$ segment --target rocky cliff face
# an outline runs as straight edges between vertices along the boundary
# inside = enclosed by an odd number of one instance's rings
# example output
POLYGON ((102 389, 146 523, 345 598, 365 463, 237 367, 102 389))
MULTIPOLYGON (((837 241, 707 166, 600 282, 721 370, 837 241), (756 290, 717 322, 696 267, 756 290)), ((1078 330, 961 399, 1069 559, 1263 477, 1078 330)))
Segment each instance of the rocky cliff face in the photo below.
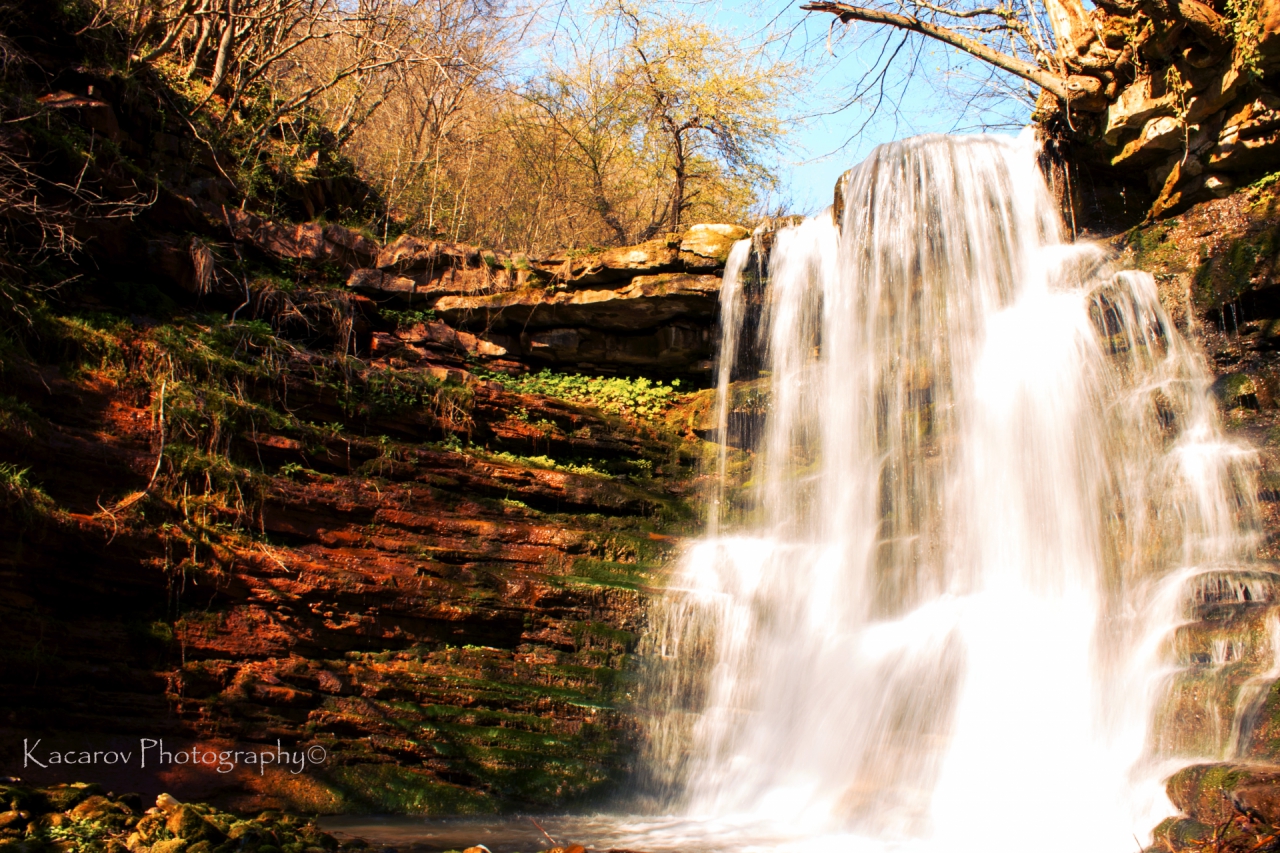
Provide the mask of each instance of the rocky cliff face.
POLYGON ((391 298, 406 306, 430 308, 453 326, 474 332, 483 340, 482 354, 511 355, 544 365, 569 365, 604 372, 643 370, 656 375, 707 374, 715 345, 710 334, 717 307, 721 272, 733 242, 748 236, 747 229, 732 225, 701 224, 680 235, 675 234, 640 245, 590 253, 570 252, 546 259, 499 255, 473 248, 403 236, 380 252, 373 267, 354 270, 347 284, 354 290, 378 298, 391 298))
MULTIPOLYGON (((298 352, 262 385, 249 378, 256 344, 236 336, 219 354, 245 367, 238 390, 261 420, 232 425, 217 454, 187 444, 181 432, 198 424, 193 397, 222 393, 223 387, 170 373, 160 397, 128 376, 143 364, 32 360, 7 363, 0 430, 5 487, 0 552, 0 648, 5 770, 28 778, 65 781, 66 770, 22 767, 16 747, 24 736, 71 749, 160 736, 172 744, 319 744, 328 759, 301 776, 169 767, 157 775, 101 766, 74 775, 145 791, 163 784, 181 795, 219 796, 240 807, 272 805, 319 810, 486 811, 570 802, 616 786, 627 774, 635 730, 624 711, 634 674, 629 659, 645 623, 645 592, 674 551, 669 533, 687 521, 697 447, 658 420, 613 416, 544 396, 518 394, 430 357, 403 371, 362 360, 344 389, 319 358, 298 352)), ((135 356, 152 348, 167 350, 174 327, 137 328, 126 321, 105 334, 135 356)), ((421 326, 405 335, 404 348, 422 336, 421 326)))
POLYGON ((17 173, 53 189, 31 209, 0 207, 7 232, 0 250, 0 693, 0 772, 46 783, 101 782, 116 789, 217 799, 240 808, 285 806, 313 811, 483 812, 568 805, 618 791, 629 773, 637 730, 627 710, 649 591, 697 521, 692 505, 703 447, 684 414, 705 371, 724 255, 742 229, 709 224, 636 247, 531 259, 407 236, 384 245, 357 224, 380 205, 316 128, 293 127, 316 151, 285 135, 255 142, 260 169, 242 194, 234 133, 210 142, 187 123, 160 81, 119 71, 110 37, 69 21, 74 5, 6 21, 0 108, 40 118, 0 126, 0 185, 17 173), (84 766, 31 764, 22 745, 40 740, 40 750, 136 751, 141 738, 164 740, 167 750, 320 749, 304 773, 292 768, 91 762, 84 766), (63 229, 65 245, 42 243, 50 222, 63 229))
MULTIPOLYGON (((1159 715, 1158 732, 1161 748, 1170 754, 1189 756, 1222 755, 1223 763, 1192 765, 1168 780, 1168 794, 1180 813, 1155 828, 1153 850, 1180 852, 1209 848, 1236 853, 1262 848, 1280 833, 1280 776, 1275 769, 1280 762, 1280 685, 1274 678, 1275 622, 1280 593, 1273 572, 1222 567, 1203 576, 1191 614, 1170 643, 1183 669, 1159 715), (1242 709, 1240 729, 1233 731, 1233 721, 1242 709)), ((1263 521, 1260 557, 1280 559, 1280 433, 1279 384, 1280 276, 1275 229, 1278 199, 1272 187, 1206 201, 1162 222, 1135 229, 1114 241, 1120 264, 1152 271, 1170 314, 1200 342, 1216 380, 1211 389, 1221 406, 1227 430, 1256 448, 1261 469, 1258 495, 1263 521)))
POLYGON ((1073 187, 1065 196, 1069 210, 1082 224, 1101 210, 1110 219, 1163 218, 1185 210, 1195 203, 1223 197, 1280 167, 1280 104, 1276 92, 1276 75, 1280 68, 1280 6, 1272 1, 1219 3, 1188 0, 1180 3, 1104 2, 1086 11, 1071 1, 1049 4, 1074 12, 1055 19, 1061 63, 1080 85, 1065 101, 1047 93, 1038 101, 1036 118, 1052 138, 1062 141, 1074 154, 1086 174, 1058 176, 1073 187))

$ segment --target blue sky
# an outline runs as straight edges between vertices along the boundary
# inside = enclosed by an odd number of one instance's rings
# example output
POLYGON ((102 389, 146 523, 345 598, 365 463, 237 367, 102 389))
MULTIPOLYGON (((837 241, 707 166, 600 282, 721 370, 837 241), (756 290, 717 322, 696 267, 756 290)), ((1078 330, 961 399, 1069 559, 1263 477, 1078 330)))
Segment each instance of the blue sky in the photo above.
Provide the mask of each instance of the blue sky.
MULTIPOLYGON (((805 69, 803 83, 781 110, 791 130, 774 168, 781 181, 777 196, 763 200, 767 213, 780 207, 790 213, 813 214, 830 204, 835 180, 881 143, 924 133, 973 132, 984 127, 1001 126, 1004 132, 1016 132, 1028 118, 1027 106, 1009 98, 967 102, 974 91, 990 91, 973 82, 990 74, 990 68, 944 45, 913 35, 908 48, 898 52, 878 107, 874 96, 852 99, 852 89, 901 36, 897 32, 863 23, 851 31, 824 14, 808 14, 798 8, 804 0, 627 0, 656 14, 689 15, 715 24, 741 44, 745 58, 763 53, 805 69)), ((594 39, 591 9, 608 4, 601 0, 532 0, 550 34, 572 34, 562 47, 577 38, 594 39)), ((536 49, 528 57, 536 65, 536 49)))
MULTIPOLYGON (((794 212, 813 213, 830 204, 833 185, 840 174, 863 159, 878 144, 923 133, 975 132, 985 126, 1015 132, 1029 117, 1026 106, 1008 98, 969 105, 962 95, 976 90, 974 79, 988 75, 987 67, 946 46, 916 37, 915 75, 908 82, 902 72, 891 78, 883 102, 875 112, 870 97, 839 110, 849 98, 851 88, 880 54, 887 32, 862 23, 853 33, 842 33, 843 24, 830 31, 831 15, 807 15, 799 9, 801 0, 723 0, 710 17, 741 36, 746 44, 773 38, 776 53, 809 69, 802 96, 788 108, 793 122, 789 149, 782 154, 777 170, 784 186, 782 199, 794 212)), ((908 64, 905 50, 895 64, 903 72, 908 64)), ((681 0, 666 0, 673 6, 681 0)))

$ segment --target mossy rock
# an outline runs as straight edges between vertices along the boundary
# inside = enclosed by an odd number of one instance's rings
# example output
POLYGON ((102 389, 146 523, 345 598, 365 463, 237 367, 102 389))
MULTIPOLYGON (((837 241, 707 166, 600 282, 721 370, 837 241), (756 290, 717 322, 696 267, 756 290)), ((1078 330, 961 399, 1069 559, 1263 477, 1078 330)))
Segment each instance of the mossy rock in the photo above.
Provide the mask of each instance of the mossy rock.
POLYGON ((1168 818, 1153 830, 1153 842, 1160 849, 1175 851, 1202 847, 1212 836, 1213 828, 1206 824, 1190 818, 1168 818))
POLYGON ((182 805, 173 812, 169 817, 166 824, 167 828, 172 835, 190 842, 211 842, 210 846, 219 843, 225 839, 225 834, 196 809, 190 805, 182 805))
POLYGON ((100 785, 83 783, 73 783, 71 784, 57 785, 46 789, 45 795, 52 809, 56 811, 66 811, 92 796, 106 793, 100 785))
POLYGON ((1255 789, 1266 785, 1280 786, 1280 770, 1269 766, 1226 764, 1197 764, 1179 770, 1167 781, 1166 790, 1170 799, 1179 810, 1192 819, 1208 824, 1220 824, 1230 820, 1240 812, 1235 801, 1235 791, 1245 787, 1255 789))
POLYGON ((1259 409, 1259 399, 1260 383, 1246 373, 1234 373, 1220 377, 1212 386, 1213 392, 1225 409, 1242 408, 1259 409))

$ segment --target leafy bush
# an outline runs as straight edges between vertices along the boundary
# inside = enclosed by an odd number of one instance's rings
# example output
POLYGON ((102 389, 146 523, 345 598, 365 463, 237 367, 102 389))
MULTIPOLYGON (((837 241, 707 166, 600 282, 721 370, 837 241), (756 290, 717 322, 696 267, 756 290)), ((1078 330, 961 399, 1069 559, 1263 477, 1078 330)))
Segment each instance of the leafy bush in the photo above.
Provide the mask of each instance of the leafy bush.
POLYGON ((498 382, 511 391, 528 394, 537 394, 595 407, 607 412, 645 420, 658 420, 680 395, 678 378, 668 385, 645 378, 599 377, 557 373, 544 369, 538 373, 515 377, 502 374, 482 372, 484 378, 498 382))
POLYGON ((506 451, 494 453, 485 453, 490 458, 526 467, 535 467, 583 475, 590 475, 608 477, 608 473, 588 464, 580 464, 569 462, 560 462, 544 455, 534 456, 520 456, 506 451))
POLYGON ((421 310, 403 310, 381 309, 380 313, 385 318, 395 323, 398 330, 408 329, 419 323, 427 323, 436 321, 436 314, 433 309, 421 310))

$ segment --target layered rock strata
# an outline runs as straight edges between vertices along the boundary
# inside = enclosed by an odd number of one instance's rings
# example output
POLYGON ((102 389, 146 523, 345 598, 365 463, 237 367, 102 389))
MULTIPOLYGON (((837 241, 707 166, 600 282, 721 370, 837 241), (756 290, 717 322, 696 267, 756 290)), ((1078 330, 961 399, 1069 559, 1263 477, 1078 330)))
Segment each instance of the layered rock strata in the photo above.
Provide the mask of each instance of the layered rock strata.
MULTIPOLYGON (((120 374, 35 363, 8 366, 0 417, 0 462, 7 464, 0 557, 0 689, 5 693, 0 754, 4 769, 42 782, 66 781, 67 768, 21 768, 24 737, 73 748, 102 749, 148 737, 179 747, 320 746, 327 757, 304 773, 249 769, 94 767, 74 775, 125 789, 215 798, 240 808, 291 807, 317 811, 485 812, 572 803, 615 788, 630 767, 634 724, 624 710, 634 673, 629 659, 645 623, 645 592, 673 551, 668 533, 686 518, 691 457, 685 441, 657 426, 608 416, 550 398, 516 394, 433 359, 399 372, 369 364, 352 381, 358 405, 314 357, 298 352, 275 386, 240 386, 263 420, 228 437, 219 456, 192 456, 177 427, 158 447, 157 400, 120 374), (435 397, 398 400, 411 380, 435 397), (281 400, 296 420, 269 426, 281 400)), ((181 418, 186 394, 215 395, 215 387, 169 383, 166 418, 181 418)), ((151 347, 163 328, 120 337, 125 347, 151 347)))
POLYGON ((705 224, 643 244, 593 253, 568 252, 548 258, 500 255, 471 247, 403 237, 382 249, 374 267, 354 270, 347 286, 372 297, 432 310, 449 324, 481 336, 495 355, 509 355, 545 365, 568 365, 599 372, 645 371, 658 375, 707 373, 713 353, 712 327, 718 304, 721 273, 732 243, 749 235, 746 229, 731 225, 705 224))

